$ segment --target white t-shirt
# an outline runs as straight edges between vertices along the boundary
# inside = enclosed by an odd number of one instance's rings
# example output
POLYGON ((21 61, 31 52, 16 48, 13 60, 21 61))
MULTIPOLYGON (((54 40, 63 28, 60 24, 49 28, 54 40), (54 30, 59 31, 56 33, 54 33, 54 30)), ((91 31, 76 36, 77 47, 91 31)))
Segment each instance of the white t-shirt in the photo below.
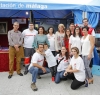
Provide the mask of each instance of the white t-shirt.
MULTIPOLYGON (((68 68, 69 62, 71 60, 66 60, 66 57, 64 57, 64 58, 59 64, 57 68, 57 72, 60 72, 66 70, 67 66, 68 68)), ((57 54, 56 59, 57 61, 58 59, 58 63, 63 57, 59 56, 59 54, 57 54)))
POLYGON ((86 76, 85 75, 85 70, 84 63, 81 57, 80 56, 76 59, 73 57, 75 56, 73 56, 70 62, 70 66, 71 65, 73 70, 76 69, 80 71, 78 72, 74 72, 74 75, 77 80, 82 82, 85 81, 86 76))
POLYGON ((36 52, 35 52, 32 57, 31 62, 31 63, 28 69, 30 69, 33 65, 35 63, 40 64, 38 65, 42 66, 44 61, 44 56, 36 52))
POLYGON ((48 67, 52 67, 57 65, 56 60, 50 49, 48 49, 45 51, 46 57, 45 55, 48 65, 48 67))
POLYGON ((32 45, 34 41, 34 37, 38 34, 38 31, 35 30, 31 31, 29 29, 25 29, 22 33, 24 40, 24 47, 27 48, 33 48, 32 45))
POLYGON ((50 49, 51 51, 55 51, 55 34, 52 35, 52 36, 48 34, 47 33, 47 37, 49 41, 50 45, 50 49))
POLYGON ((74 37, 72 34, 69 39, 69 44, 71 44, 71 48, 76 47, 79 49, 79 55, 81 55, 81 38, 78 36, 74 37))

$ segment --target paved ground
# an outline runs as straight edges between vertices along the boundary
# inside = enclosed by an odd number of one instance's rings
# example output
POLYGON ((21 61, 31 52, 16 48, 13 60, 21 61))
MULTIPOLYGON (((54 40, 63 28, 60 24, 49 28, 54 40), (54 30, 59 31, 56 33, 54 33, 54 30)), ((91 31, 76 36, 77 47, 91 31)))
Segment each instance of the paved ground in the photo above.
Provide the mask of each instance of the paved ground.
MULTIPOLYGON (((50 74, 42 75, 42 79, 38 79, 37 82, 38 91, 36 92, 32 91, 30 87, 31 81, 31 75, 29 72, 27 75, 21 76, 19 76, 15 73, 17 72, 14 72, 14 76, 10 79, 6 78, 8 77, 8 72, 0 72, 0 95, 100 95, 100 76, 94 76, 94 83, 89 85, 89 87, 85 87, 83 86, 77 90, 72 90, 70 89, 70 85, 72 81, 70 80, 60 82, 62 83, 56 84, 55 83, 51 81, 51 76, 50 74)), ((22 72, 23 74, 23 69, 22 72)))

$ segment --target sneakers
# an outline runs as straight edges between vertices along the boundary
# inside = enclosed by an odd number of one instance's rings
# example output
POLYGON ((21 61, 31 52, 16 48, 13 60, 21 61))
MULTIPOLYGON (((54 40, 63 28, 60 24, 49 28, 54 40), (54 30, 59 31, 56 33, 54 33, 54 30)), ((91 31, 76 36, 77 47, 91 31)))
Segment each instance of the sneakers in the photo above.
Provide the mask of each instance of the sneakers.
POLYGON ((8 79, 12 78, 12 75, 10 75, 9 74, 8 79))
POLYGON ((26 75, 28 72, 29 71, 24 71, 24 75, 26 75))
POLYGON ((52 81, 55 81, 55 77, 52 77, 52 81))
POLYGON ((18 74, 19 76, 23 76, 23 74, 21 73, 18 74))
POLYGON ((41 79, 40 75, 38 75, 37 78, 40 79, 41 79))
POLYGON ((35 84, 34 82, 33 84, 32 82, 31 87, 33 91, 37 91, 38 89, 35 84))

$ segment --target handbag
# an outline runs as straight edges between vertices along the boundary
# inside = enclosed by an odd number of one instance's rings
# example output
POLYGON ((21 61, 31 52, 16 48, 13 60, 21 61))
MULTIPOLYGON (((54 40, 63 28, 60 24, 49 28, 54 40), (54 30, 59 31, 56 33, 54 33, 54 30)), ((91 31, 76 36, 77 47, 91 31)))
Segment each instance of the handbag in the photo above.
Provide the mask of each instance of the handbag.
POLYGON ((58 60, 56 60, 57 62, 57 67, 60 63, 64 58, 64 56, 58 63, 58 60))

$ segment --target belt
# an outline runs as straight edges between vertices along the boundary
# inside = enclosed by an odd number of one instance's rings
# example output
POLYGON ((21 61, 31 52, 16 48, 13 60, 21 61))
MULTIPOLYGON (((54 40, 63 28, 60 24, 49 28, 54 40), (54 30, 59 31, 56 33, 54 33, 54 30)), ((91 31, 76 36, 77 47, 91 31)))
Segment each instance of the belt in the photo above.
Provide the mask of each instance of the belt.
MULTIPOLYGON (((9 46, 14 48, 16 47, 13 46, 9 46)), ((20 48, 22 46, 17 47, 20 48)))

